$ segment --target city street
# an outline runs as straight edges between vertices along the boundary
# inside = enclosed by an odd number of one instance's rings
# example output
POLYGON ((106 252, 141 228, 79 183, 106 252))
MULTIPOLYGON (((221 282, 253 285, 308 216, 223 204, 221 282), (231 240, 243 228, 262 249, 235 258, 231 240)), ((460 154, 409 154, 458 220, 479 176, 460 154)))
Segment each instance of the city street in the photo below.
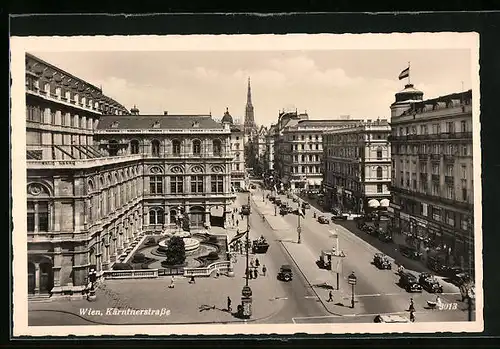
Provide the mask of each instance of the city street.
MULTIPOLYGON (((462 303, 458 288, 446 282, 441 282, 444 288, 444 293, 439 295, 444 303, 457 303, 457 309, 444 311, 426 309, 428 300, 434 300, 436 295, 425 292, 410 294, 397 285, 398 277, 395 272, 395 267, 392 271, 386 270, 378 270, 372 263, 374 253, 381 252, 338 224, 320 224, 313 217, 314 208, 308 210, 305 219, 301 219, 302 235, 302 245, 291 242, 297 240, 297 215, 288 214, 282 218, 290 228, 277 232, 284 246, 301 246, 302 252, 295 255, 300 259, 299 266, 306 274, 317 273, 306 269, 318 268, 315 263, 322 249, 329 249, 333 245, 332 232, 338 233, 340 248, 347 255, 343 260, 343 274, 340 279, 340 290, 335 292, 334 299, 340 299, 339 305, 328 303, 327 308, 333 317, 312 317, 308 319, 301 317, 297 321, 326 322, 359 321, 350 318, 360 314, 370 314, 370 316, 363 316, 371 321, 376 314, 405 312, 409 305, 410 297, 414 299, 416 314, 423 321, 463 321, 467 321, 466 305, 462 303), (351 290, 347 282, 347 276, 353 270, 357 277, 357 284, 355 288, 355 312, 348 312, 345 306, 350 302, 351 290), (344 318, 338 320, 334 315, 348 315, 344 318), (309 257, 303 259, 304 254, 309 257)), ((315 287, 321 299, 326 300, 328 291, 315 287)), ((335 275, 331 274, 324 281, 332 285, 336 285, 335 275)), ((274 206, 266 199, 268 213, 274 216, 274 206)), ((255 200, 262 196, 262 191, 256 191, 254 196, 255 200)), ((298 203, 291 203, 292 207, 296 207, 298 203)), ((292 202, 282 195, 283 200, 292 202)))

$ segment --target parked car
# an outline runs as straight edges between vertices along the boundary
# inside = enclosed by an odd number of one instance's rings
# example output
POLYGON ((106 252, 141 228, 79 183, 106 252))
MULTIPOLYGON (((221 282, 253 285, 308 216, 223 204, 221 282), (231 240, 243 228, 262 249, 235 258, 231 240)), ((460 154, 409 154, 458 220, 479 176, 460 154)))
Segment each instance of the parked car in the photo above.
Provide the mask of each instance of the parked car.
POLYGON ((331 220, 334 221, 343 220, 347 220, 347 216, 345 214, 335 215, 335 214, 331 216, 331 220))
POLYGON ((441 284, 439 282, 432 274, 428 273, 421 273, 419 277, 419 282, 423 289, 430 293, 441 293, 443 292, 443 288, 441 284))
POLYGON ((428 257, 427 262, 427 267, 432 271, 441 275, 446 276, 446 271, 447 273, 448 268, 439 258, 430 256, 432 257, 428 257))
POLYGON ((391 270, 392 268, 392 264, 389 258, 385 255, 381 253, 375 253, 373 261, 375 266, 380 269, 384 269, 391 270))
POLYGON ((407 246, 403 245, 399 245, 399 250, 402 255, 408 258, 416 260, 420 260, 422 255, 422 253, 418 251, 414 248, 407 246))
POLYGON ((309 203, 305 202, 302 203, 302 208, 306 209, 310 209, 310 207, 311 207, 309 203))
POLYGON ((282 265, 278 273, 278 279, 287 282, 292 280, 293 278, 293 274, 292 269, 290 265, 282 265))
POLYGON ((281 216, 287 215, 288 214, 288 210, 287 209, 282 207, 279 212, 281 216))
POLYGON ((250 213, 250 206, 248 205, 242 205, 241 209, 241 213, 244 215, 249 215, 250 213))
POLYGON ((335 215, 341 215, 342 212, 340 211, 341 210, 335 207, 333 207, 330 209, 331 213, 333 213, 335 215))
POLYGON ((404 288, 407 292, 422 292, 422 287, 419 283, 419 281, 416 276, 409 272, 404 271, 400 273, 399 285, 404 288))
POLYGON ((329 223, 328 219, 324 216, 320 215, 317 219, 319 223, 323 224, 327 224, 329 223))
POLYGON ((467 272, 461 268, 456 266, 447 269, 445 273, 445 276, 450 279, 451 282, 456 285, 460 285, 464 283, 468 282, 472 279, 471 278, 467 272))
POLYGON ((380 231, 378 235, 378 239, 383 242, 388 243, 393 241, 392 235, 385 231, 380 231))

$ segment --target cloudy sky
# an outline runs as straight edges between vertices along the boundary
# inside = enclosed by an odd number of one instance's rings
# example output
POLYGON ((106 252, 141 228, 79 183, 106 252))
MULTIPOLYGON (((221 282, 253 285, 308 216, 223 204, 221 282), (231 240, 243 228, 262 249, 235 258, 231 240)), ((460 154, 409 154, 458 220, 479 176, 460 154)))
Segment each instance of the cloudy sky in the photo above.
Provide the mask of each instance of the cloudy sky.
POLYGON ((394 100, 394 94, 403 88, 407 80, 398 80, 399 74, 411 60, 411 82, 424 93, 424 98, 431 98, 462 90, 471 88, 471 58, 469 50, 332 50, 310 51, 205 51, 135 52, 29 52, 97 86, 102 86, 103 92, 129 108, 136 104, 142 114, 162 114, 164 110, 172 114, 207 114, 210 110, 215 118, 221 117, 227 106, 234 118, 243 119, 247 92, 247 78, 251 77, 253 105, 257 124, 268 125, 276 120, 279 110, 285 108, 296 108, 300 111, 307 110, 310 119, 334 119, 344 115, 364 119, 387 118, 390 114, 389 106, 394 100))

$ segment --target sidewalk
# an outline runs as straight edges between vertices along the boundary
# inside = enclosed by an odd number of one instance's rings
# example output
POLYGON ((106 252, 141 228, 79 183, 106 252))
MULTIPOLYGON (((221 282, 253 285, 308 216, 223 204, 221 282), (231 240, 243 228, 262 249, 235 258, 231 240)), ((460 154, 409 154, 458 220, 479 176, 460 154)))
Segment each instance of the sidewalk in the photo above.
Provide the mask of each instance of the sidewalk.
MULTIPOLYGON (((107 280, 105 284, 100 285, 96 292, 97 299, 94 303, 86 300, 55 300, 48 302, 30 302, 28 306, 30 319, 30 325, 45 325, 45 319, 51 323, 55 321, 61 325, 68 324, 77 320, 81 323, 83 318, 91 324, 159 324, 218 323, 239 322, 243 321, 227 311, 227 296, 232 299, 232 309, 234 313, 241 301, 241 290, 245 284, 244 271, 246 267, 244 255, 238 255, 234 267, 235 277, 219 276, 220 277, 197 278, 195 284, 189 284, 189 279, 182 277, 175 277, 175 288, 169 288, 171 277, 152 279, 107 280), (107 308, 114 308, 123 310, 132 309, 151 309, 159 313, 163 310, 164 314, 138 315, 106 314, 107 308), (88 310, 96 310, 93 315, 89 314, 88 310)), ((260 272, 258 278, 249 280, 249 285, 252 289, 253 293, 252 317, 249 321, 261 320, 269 317, 278 312, 284 304, 282 298, 284 294, 278 282, 269 273, 264 277, 260 272)), ((259 255, 260 264, 268 264, 267 255, 259 255)))

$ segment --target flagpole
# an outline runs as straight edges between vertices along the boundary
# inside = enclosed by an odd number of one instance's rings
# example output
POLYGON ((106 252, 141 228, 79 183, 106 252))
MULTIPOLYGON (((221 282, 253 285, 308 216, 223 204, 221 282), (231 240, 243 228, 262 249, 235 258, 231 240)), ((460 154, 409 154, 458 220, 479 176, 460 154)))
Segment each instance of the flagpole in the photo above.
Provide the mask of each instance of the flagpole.
POLYGON ((410 61, 408 61, 408 84, 411 84, 410 77, 410 61))

